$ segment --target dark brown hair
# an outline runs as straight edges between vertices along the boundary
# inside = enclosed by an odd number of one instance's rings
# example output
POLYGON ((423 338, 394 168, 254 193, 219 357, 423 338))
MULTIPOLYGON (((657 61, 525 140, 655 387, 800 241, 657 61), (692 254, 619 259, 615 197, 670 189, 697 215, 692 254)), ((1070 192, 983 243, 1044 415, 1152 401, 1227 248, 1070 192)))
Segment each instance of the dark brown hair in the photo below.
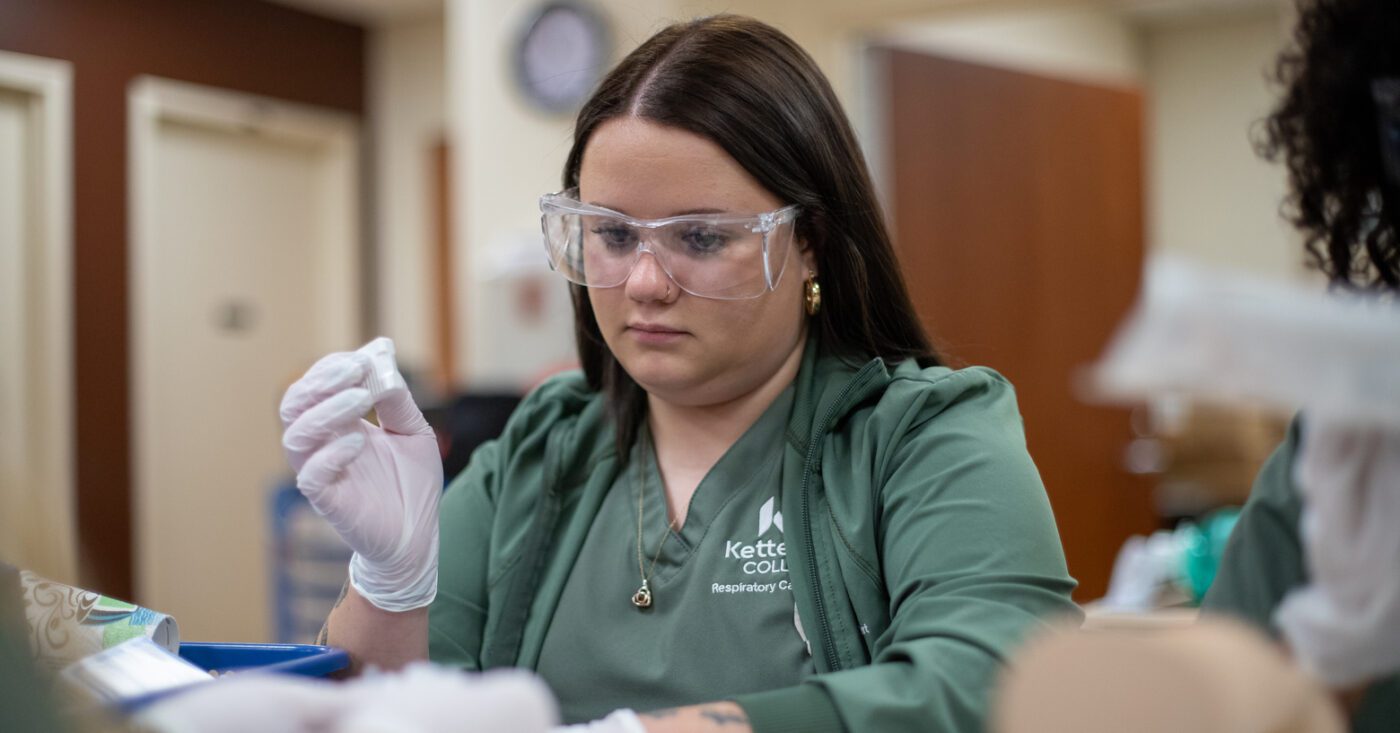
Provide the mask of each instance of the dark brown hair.
POLYGON ((1262 156, 1283 161, 1288 169, 1290 190, 1284 216, 1303 233, 1309 260, 1336 285, 1367 289, 1400 289, 1399 201, 1382 195, 1385 180, 1371 84, 1375 78, 1400 76, 1400 0, 1300 0, 1293 45, 1277 59, 1273 77, 1285 87, 1284 97, 1267 119, 1257 146, 1262 156))
MULTIPOLYGON (((879 356, 892 363, 912 358, 927 366, 939 362, 913 310, 860 148, 830 85, 810 56, 782 32, 760 21, 733 15, 718 15, 670 25, 647 40, 614 68, 580 111, 563 177, 564 189, 576 187, 584 151, 594 130, 611 119, 630 115, 693 133, 717 143, 766 189, 785 203, 802 206, 796 232, 813 250, 822 289, 822 307, 810 325, 824 352, 857 362, 879 356)), ((579 358, 590 387, 606 391, 617 426, 619 451, 630 445, 645 411, 645 394, 613 356, 603 340, 584 287, 572 287, 579 358)))

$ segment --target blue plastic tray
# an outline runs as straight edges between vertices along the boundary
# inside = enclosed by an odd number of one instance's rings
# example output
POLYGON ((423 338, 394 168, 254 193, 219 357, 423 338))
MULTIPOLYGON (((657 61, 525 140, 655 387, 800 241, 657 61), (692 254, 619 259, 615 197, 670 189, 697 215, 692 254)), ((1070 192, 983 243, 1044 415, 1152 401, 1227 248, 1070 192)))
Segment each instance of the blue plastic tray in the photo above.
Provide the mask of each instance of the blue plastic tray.
MULTIPOLYGON (((313 645, 200 642, 181 642, 179 655, 193 664, 211 672, 254 671, 317 677, 323 677, 348 668, 350 661, 349 653, 343 649, 313 645)), ((179 687, 129 698, 114 704, 120 713, 130 714, 150 703, 188 688, 179 687)))
POLYGON ((244 670, 253 670, 318 677, 329 675, 347 668, 350 662, 349 654, 343 649, 313 645, 199 642, 182 642, 179 651, 181 657, 206 670, 221 672, 244 670))

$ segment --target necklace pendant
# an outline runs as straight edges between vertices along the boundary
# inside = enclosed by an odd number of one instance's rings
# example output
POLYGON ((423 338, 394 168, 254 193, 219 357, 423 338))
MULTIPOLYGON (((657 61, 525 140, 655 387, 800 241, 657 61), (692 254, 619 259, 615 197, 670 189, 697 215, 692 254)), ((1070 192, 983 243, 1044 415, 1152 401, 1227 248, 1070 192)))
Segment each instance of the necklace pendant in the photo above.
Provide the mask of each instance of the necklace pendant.
POLYGON ((633 595, 631 599, 632 603, 641 610, 652 606, 652 594, 649 588, 647 581, 644 580, 641 586, 633 595))

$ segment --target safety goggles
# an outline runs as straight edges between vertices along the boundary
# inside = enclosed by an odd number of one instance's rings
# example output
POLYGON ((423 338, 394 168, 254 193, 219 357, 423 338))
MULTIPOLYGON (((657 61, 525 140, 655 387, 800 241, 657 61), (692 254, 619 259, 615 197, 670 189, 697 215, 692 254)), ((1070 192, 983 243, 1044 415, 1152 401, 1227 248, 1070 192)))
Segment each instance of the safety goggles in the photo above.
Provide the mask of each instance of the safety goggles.
POLYGON ((571 282, 593 288, 612 288, 625 282, 644 252, 650 253, 669 277, 685 292, 701 297, 726 300, 751 299, 775 289, 785 269, 799 207, 792 205, 754 216, 712 215, 690 215, 651 220, 636 219, 612 210, 577 201, 577 189, 541 196, 542 230, 551 267, 571 282))

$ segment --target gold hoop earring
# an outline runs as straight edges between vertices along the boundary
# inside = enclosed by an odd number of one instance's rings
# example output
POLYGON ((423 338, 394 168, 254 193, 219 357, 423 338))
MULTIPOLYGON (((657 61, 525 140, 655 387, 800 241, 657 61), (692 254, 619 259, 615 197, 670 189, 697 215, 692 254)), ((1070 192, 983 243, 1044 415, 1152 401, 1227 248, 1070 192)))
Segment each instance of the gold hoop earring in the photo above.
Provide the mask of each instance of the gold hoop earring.
POLYGON ((804 283, 804 305, 806 313, 810 316, 816 315, 820 310, 822 302, 821 288, 815 276, 809 276, 804 283))

